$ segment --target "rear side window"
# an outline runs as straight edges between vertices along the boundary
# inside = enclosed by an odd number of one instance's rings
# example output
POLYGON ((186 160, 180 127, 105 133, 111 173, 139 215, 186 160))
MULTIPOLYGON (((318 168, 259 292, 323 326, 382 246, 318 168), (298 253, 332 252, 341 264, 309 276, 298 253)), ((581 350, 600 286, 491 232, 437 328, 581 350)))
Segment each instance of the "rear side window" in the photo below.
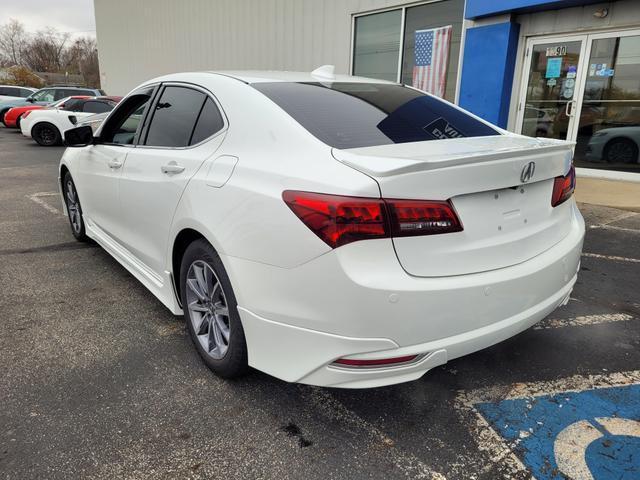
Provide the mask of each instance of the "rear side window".
POLYGON ((205 94, 191 88, 175 86, 168 86, 163 91, 160 98, 156 104, 144 144, 149 146, 172 147, 185 147, 189 145, 192 134, 205 99, 205 94))
POLYGON ((113 105, 106 102, 96 101, 86 101, 83 106, 83 112, 88 113, 102 113, 107 112, 113 109, 113 105))
POLYGON ((30 96, 33 92, 33 91, 26 89, 21 89, 21 97, 25 98, 30 96))
POLYGON ((499 134, 495 129, 445 102, 421 92, 399 85, 386 84, 338 82, 325 85, 317 83, 266 82, 251 85, 277 104, 318 139, 335 148, 344 149, 390 144, 454 138, 488 136, 499 134))
POLYGON ((224 125, 224 122, 221 113, 212 99, 207 97, 198 118, 190 143, 190 145, 194 145, 210 137, 222 129, 224 125))

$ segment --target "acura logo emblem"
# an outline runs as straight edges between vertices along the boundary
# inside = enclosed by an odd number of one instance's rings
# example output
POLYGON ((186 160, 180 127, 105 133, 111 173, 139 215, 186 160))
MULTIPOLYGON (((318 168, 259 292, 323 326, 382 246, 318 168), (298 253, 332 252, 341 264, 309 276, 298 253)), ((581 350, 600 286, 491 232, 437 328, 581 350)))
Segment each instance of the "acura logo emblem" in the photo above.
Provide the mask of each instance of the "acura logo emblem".
POLYGON ((520 179, 522 183, 526 183, 528 182, 533 178, 535 170, 535 162, 530 162, 524 166, 521 173, 520 179))

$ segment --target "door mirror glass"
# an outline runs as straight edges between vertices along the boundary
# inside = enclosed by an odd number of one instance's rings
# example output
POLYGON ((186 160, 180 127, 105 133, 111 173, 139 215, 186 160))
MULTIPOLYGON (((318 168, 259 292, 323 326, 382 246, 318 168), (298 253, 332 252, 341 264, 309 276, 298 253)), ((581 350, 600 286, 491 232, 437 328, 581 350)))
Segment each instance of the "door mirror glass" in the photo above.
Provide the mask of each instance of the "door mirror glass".
POLYGON ((93 131, 91 126, 82 126, 71 129, 65 132, 65 145, 69 147, 82 147, 90 145, 94 143, 93 131))

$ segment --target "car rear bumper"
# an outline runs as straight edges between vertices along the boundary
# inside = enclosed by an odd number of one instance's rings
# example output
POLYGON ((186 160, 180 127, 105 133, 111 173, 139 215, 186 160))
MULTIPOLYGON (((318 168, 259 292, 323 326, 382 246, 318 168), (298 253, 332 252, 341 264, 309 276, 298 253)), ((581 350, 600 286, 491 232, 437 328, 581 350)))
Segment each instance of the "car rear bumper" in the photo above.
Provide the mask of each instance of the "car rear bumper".
POLYGON ((577 277, 584 234, 584 221, 574 205, 571 232, 554 247, 522 263, 493 271, 452 277, 420 278, 411 276, 402 270, 385 240, 358 242, 332 251, 296 268, 284 269, 230 257, 223 258, 235 290, 249 351, 249 363, 254 367, 284 380, 316 385, 355 388, 382 386, 417 379, 430 369, 449 360, 487 347, 511 337, 538 322, 567 300, 577 277), (399 366, 378 368, 348 368, 332 364, 337 358, 366 359, 398 357, 406 355, 420 355, 416 360, 399 366))

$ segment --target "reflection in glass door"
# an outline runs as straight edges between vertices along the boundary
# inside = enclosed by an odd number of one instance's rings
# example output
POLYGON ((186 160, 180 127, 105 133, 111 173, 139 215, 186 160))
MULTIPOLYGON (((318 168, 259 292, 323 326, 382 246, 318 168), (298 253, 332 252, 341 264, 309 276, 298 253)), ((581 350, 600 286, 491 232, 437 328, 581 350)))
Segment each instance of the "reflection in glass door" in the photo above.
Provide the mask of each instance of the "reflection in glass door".
POLYGON ((640 148, 640 32, 595 35, 591 42, 582 102, 576 139, 575 162, 577 166, 592 168, 602 168, 634 172, 640 172, 639 154, 640 148))
POLYGON ((551 42, 545 41, 530 42, 528 49, 529 55, 529 63, 527 71, 527 81, 524 104, 520 108, 520 125, 522 134, 535 137, 545 137, 565 140, 572 138, 575 125, 575 119, 577 91, 577 82, 581 67, 580 62, 583 55, 584 39, 572 37, 571 41, 560 40, 551 42))

